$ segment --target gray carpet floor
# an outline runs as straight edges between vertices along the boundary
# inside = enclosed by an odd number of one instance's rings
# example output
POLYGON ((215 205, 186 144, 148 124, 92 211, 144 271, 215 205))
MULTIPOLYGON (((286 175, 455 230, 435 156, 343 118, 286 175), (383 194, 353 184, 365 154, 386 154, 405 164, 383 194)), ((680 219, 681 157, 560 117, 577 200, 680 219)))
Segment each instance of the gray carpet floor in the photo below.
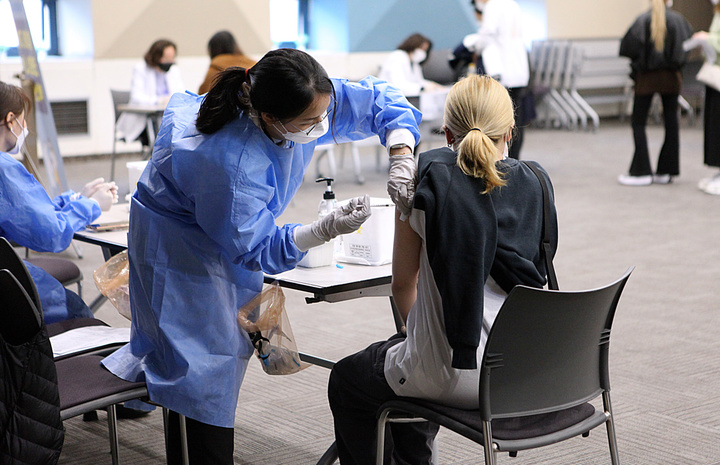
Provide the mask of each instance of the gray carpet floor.
MULTIPOLYGON (((702 164, 702 127, 682 123, 681 136, 681 175, 672 184, 633 188, 617 185, 616 176, 627 171, 633 151, 629 122, 603 121, 598 132, 529 129, 527 133, 522 158, 539 161, 548 171, 554 183, 560 230, 560 244, 555 263, 561 289, 591 288, 611 282, 631 266, 636 266, 617 309, 611 343, 611 382, 621 463, 626 464, 687 464, 720 465, 720 291, 720 198, 698 191, 697 180, 715 173, 702 164)), ((252 359, 240 394, 235 423, 235 464, 314 464, 333 440, 332 421, 325 394, 329 370, 313 366, 295 375, 272 377, 263 373, 257 361, 252 359)), ((303 351, 336 360, 392 334, 393 326, 388 298, 372 297, 341 303, 306 304, 302 292, 287 291, 287 307, 298 344, 303 351)), ((599 428, 587 438, 579 438, 537 450, 521 452, 517 458, 500 455, 500 464, 589 464, 610 463, 604 429, 599 428)), ((119 421, 121 462, 127 464, 155 464, 165 462, 161 413, 155 412, 140 419, 119 421)), ((68 421, 61 464, 110 464, 105 415, 101 413, 99 422, 84 422, 79 417, 68 421)), ((354 184, 348 150, 334 187, 340 199, 362 194, 384 196, 386 165, 376 167, 375 156, 369 151, 362 156, 365 185, 354 184)), ((302 188, 280 222, 312 222, 323 189, 314 183, 316 166, 314 162, 302 188)), ((438 437, 440 464, 482 463, 480 447, 444 430, 438 437)), ((95 175, 109 175, 109 157, 67 159, 65 166, 71 186, 78 189, 95 175)), ((77 260, 85 275, 83 296, 89 303, 97 294, 91 272, 103 262, 99 248, 88 244, 78 244, 83 257, 79 259, 72 248, 62 254, 77 260)), ((97 316, 119 327, 129 325, 108 303, 99 308, 97 316)), ((651 125, 648 130, 654 165, 664 135, 661 126, 651 125)), ((129 155, 119 158, 118 181, 122 195, 128 192, 124 162, 137 158, 129 155)), ((425 142, 425 149, 441 142, 425 142)))

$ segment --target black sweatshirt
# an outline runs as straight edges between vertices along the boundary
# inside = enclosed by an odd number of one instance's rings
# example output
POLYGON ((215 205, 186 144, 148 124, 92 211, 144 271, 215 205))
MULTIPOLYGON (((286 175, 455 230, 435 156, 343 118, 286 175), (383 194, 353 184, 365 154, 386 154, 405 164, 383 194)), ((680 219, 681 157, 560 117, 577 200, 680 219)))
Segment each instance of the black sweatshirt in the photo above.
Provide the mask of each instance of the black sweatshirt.
MULTIPOLYGON (((425 212, 427 253, 437 287, 442 299, 446 335, 453 350, 452 367, 460 369, 473 369, 477 367, 476 358, 482 327, 485 282, 490 275, 507 293, 517 284, 542 288, 546 281, 546 272, 541 253, 543 217, 543 200, 541 186, 536 176, 525 164, 513 159, 498 161, 498 169, 503 172, 506 185, 484 195, 485 181, 465 175, 456 164, 456 153, 447 147, 423 153, 418 158, 418 181, 414 207, 425 212)), ((550 230, 553 256, 557 246, 557 222, 551 184, 543 169, 550 192, 551 206, 550 230)))

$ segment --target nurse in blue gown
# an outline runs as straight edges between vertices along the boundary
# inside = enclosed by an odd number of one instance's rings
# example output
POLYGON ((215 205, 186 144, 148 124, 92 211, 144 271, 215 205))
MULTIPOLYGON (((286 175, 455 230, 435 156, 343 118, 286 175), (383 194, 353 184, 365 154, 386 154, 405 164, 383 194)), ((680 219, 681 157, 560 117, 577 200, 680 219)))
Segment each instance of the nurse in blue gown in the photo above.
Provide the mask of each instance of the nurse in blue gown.
MULTIPOLYGON (((102 210, 109 210, 112 203, 117 201, 117 188, 114 183, 105 183, 101 177, 90 182, 78 193, 69 190, 51 200, 44 188, 13 155, 18 155, 28 133, 25 117, 31 106, 31 101, 19 87, 0 82, 0 236, 35 251, 44 252, 62 252, 70 246, 75 231, 83 229, 100 215, 102 210)), ((47 324, 78 317, 93 317, 92 313, 78 295, 66 289, 56 279, 39 267, 26 263, 38 291, 43 309, 44 320, 47 324)))
POLYGON ((129 246, 132 342, 104 360, 105 367, 122 378, 147 382, 150 400, 172 410, 167 463, 179 463, 177 413, 187 416, 190 463, 233 464, 233 429, 239 390, 253 347, 246 333, 237 327, 237 310, 262 290, 264 273, 275 274, 294 268, 310 248, 357 229, 370 214, 367 196, 353 199, 347 209, 339 209, 309 225, 275 225, 301 184, 317 144, 358 140, 377 134, 389 150, 391 166, 387 190, 402 210, 410 204, 414 174, 413 148, 419 141, 419 112, 407 103, 400 91, 371 76, 359 82, 329 78, 320 64, 305 52, 283 48, 268 53, 250 69, 232 68, 222 73, 208 95, 174 94, 166 110, 150 162, 142 175, 131 203, 129 246))

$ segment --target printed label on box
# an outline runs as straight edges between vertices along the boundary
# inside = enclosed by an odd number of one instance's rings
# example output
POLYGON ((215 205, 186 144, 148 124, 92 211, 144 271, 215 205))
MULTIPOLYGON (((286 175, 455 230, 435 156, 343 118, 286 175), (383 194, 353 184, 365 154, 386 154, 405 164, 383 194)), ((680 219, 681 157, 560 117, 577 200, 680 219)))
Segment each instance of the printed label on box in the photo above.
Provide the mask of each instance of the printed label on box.
POLYGON ((354 244, 349 244, 350 256, 362 258, 370 260, 372 257, 372 253, 370 245, 354 244))

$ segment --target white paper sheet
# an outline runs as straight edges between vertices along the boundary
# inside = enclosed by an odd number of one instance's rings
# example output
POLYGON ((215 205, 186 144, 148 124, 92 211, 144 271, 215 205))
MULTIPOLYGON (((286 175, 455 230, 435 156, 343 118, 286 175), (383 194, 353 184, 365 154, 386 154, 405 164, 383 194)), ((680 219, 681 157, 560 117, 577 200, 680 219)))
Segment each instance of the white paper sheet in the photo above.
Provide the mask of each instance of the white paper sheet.
POLYGON ((50 338, 51 345, 53 349, 53 356, 56 357, 75 353, 94 348, 98 348, 117 343, 127 343, 130 339, 130 328, 116 328, 104 326, 90 326, 70 330, 50 338))

